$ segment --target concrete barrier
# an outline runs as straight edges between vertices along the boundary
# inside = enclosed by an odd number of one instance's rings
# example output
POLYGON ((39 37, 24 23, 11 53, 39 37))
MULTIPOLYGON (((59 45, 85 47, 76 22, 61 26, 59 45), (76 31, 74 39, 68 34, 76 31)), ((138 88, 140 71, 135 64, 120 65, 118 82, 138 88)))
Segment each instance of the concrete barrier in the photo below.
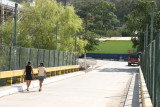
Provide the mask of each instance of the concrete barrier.
MULTIPOLYGON (((52 67, 46 68, 47 76, 47 77, 56 76, 54 75, 59 75, 67 73, 75 72, 79 71, 79 65, 69 65, 71 66, 66 66, 52 67), (72 72, 67 72, 70 71, 72 72)), ((6 86, 7 85, 12 85, 12 78, 15 77, 16 77, 17 81, 16 79, 16 83, 22 83, 24 82, 24 78, 22 76, 24 72, 24 70, 17 70, 13 71, 6 71, 0 72, 0 79, 7 78, 6 86)), ((38 69, 33 69, 35 76, 36 80, 38 77, 38 69)))
POLYGON ((142 103, 142 107, 153 107, 150 96, 148 92, 148 91, 144 78, 141 68, 139 68, 139 76, 140 80, 139 78, 140 82, 141 96, 142 103))

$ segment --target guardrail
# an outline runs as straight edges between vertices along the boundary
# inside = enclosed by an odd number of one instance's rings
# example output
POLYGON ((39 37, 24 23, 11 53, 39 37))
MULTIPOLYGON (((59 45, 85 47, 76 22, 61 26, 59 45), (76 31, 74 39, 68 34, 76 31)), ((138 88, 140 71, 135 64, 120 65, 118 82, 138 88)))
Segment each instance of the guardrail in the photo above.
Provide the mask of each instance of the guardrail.
POLYGON ((154 107, 160 107, 160 94, 159 96, 160 90, 160 36, 158 36, 160 35, 156 36, 155 40, 152 41, 145 49, 142 55, 141 56, 141 67, 144 78, 146 85, 146 87, 150 96, 153 106, 154 107))
POLYGON ((2 71, 6 71, 19 70, 24 69, 24 68, 27 64, 28 60, 29 61, 32 63, 32 67, 35 68, 37 68, 39 64, 43 62, 45 67, 53 67, 64 66, 77 65, 78 63, 78 53, 71 52, 67 52, 52 50, 40 49, 32 48, 18 47, 10 46, 6 46, 0 45, 0 72, 2 71))
MULTIPOLYGON (((65 74, 79 71, 79 65, 70 65, 72 66, 68 66, 52 67, 46 68, 46 71, 47 75, 45 76, 49 77, 57 75, 65 74)), ((12 81, 15 76, 16 78, 16 83, 22 83, 24 82, 24 78, 22 76, 24 72, 24 70, 16 70, 14 71, 6 71, 0 72, 0 79, 2 79, 6 78, 7 80, 6 85, 12 85, 12 81)), ((35 79, 38 79, 38 69, 33 69, 35 77, 35 79)))
POLYGON ((153 107, 149 93, 144 79, 144 76, 143 76, 141 68, 139 68, 139 78, 140 82, 139 80, 140 84, 141 95, 142 107, 153 107))

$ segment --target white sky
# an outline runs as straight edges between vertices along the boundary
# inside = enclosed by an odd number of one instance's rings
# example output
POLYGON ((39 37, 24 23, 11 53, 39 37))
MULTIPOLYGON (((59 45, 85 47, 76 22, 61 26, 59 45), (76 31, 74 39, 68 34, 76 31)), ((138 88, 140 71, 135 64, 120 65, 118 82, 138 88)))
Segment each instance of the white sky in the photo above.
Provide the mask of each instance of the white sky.
MULTIPOLYGON (((8 0, 0 0, 0 4, 7 5, 13 7, 15 7, 15 2, 8 0)), ((18 7, 21 7, 21 5, 18 5, 18 7)))

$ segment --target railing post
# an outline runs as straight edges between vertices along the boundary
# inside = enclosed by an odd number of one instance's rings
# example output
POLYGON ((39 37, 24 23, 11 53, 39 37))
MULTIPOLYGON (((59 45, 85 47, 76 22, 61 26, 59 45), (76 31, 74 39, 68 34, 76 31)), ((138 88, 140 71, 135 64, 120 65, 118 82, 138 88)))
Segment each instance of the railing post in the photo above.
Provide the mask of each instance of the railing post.
POLYGON ((19 69, 21 69, 21 46, 19 49, 19 69))
POLYGON ((50 49, 49 51, 49 56, 48 63, 48 67, 50 67, 50 49))
POLYGON ((57 51, 55 49, 54 54, 54 67, 56 67, 56 62, 57 64, 56 59, 57 55, 57 51))
POLYGON ((160 53, 160 33, 158 37, 159 38, 158 41, 158 48, 156 48, 158 52, 156 59, 157 59, 157 65, 156 63, 157 67, 156 66, 157 71, 155 72, 156 74, 154 75, 156 75, 155 79, 156 85, 156 89, 155 96, 156 94, 155 102, 156 102, 154 106, 155 107, 155 106, 158 107, 160 106, 160 100, 159 102, 160 98, 160 77, 159 79, 160 75, 160 55, 159 57, 160 53))
POLYGON ((63 53, 63 59, 62 62, 63 60, 62 66, 64 66, 64 50, 63 53))
POLYGON ((31 48, 29 48, 29 60, 30 62, 32 58, 31 57, 31 48))
POLYGON ((9 70, 11 70, 11 65, 12 53, 12 47, 10 46, 9 59, 9 70))
POLYGON ((37 51, 37 67, 39 64, 39 48, 37 51))
POLYGON ((58 59, 57 63, 58 65, 56 66, 60 66, 59 65, 60 60, 59 62, 60 53, 58 52, 57 51, 58 59))
MULTIPOLYGON (((43 63, 45 64, 45 48, 43 51, 43 63)), ((47 65, 45 65, 45 66, 46 66, 47 65)))

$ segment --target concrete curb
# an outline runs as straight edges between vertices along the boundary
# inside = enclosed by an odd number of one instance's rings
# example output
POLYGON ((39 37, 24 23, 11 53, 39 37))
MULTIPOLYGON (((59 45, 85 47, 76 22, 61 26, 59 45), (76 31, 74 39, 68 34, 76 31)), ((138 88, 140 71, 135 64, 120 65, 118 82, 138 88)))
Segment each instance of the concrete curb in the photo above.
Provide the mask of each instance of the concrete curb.
MULTIPOLYGON (((43 84, 47 84, 55 82, 66 79, 77 76, 85 74, 85 72, 81 71, 77 72, 61 75, 52 77, 45 79, 43 84)), ((23 82, 22 84, 21 84, 14 86, 14 85, 10 88, 6 90, 6 89, 3 91, 4 90, 0 91, 0 97, 1 97, 12 94, 23 91, 24 89, 25 91, 27 87, 26 86, 23 82)), ((39 81, 38 80, 34 80, 33 82, 32 80, 30 87, 28 88, 34 88, 39 86, 39 81)))
POLYGON ((140 83, 141 93, 142 107, 153 107, 150 97, 149 93, 148 92, 148 91, 144 78, 141 68, 139 68, 139 73, 140 83))

